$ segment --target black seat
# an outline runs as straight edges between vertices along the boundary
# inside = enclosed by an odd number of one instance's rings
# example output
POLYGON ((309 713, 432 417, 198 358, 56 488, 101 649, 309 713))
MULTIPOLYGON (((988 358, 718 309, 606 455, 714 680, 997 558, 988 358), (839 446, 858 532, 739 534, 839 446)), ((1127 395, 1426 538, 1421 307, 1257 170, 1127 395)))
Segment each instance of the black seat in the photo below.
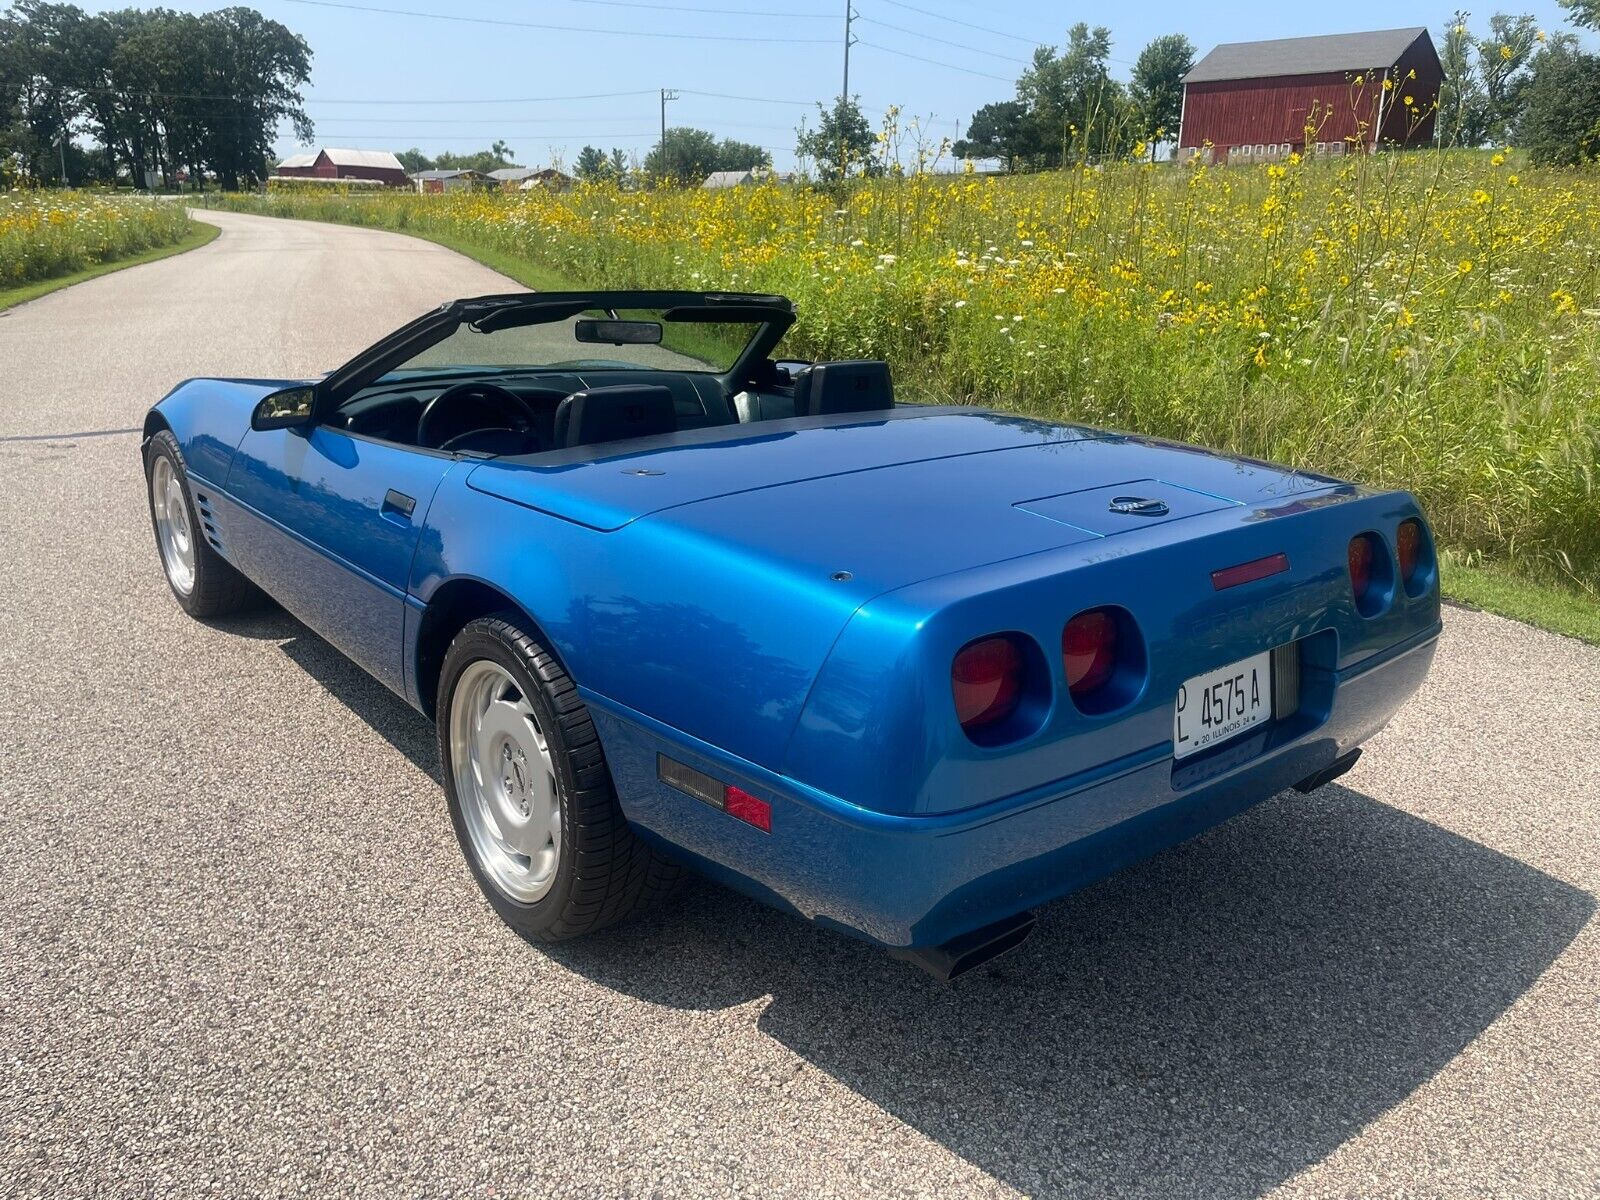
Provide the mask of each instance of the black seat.
POLYGON ((643 437, 676 431, 677 421, 673 396, 667 387, 659 385, 617 385, 577 391, 561 401, 555 415, 554 442, 557 448, 599 444, 624 439, 643 437))
POLYGON ((851 360, 818 363, 799 372, 794 381, 795 415, 800 416, 870 412, 894 408, 892 377, 887 363, 875 360, 851 360))

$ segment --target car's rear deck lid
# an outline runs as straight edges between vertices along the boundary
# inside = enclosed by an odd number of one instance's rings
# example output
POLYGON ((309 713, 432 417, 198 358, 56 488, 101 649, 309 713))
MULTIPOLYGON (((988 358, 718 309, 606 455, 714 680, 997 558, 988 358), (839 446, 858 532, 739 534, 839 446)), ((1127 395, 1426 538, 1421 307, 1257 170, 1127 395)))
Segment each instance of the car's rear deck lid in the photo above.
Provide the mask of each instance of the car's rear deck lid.
POLYGON ((906 407, 841 423, 838 416, 771 421, 748 427, 715 427, 609 445, 578 447, 561 453, 492 460, 474 469, 467 480, 472 488, 599 530, 613 531, 647 514, 721 496, 911 463, 1030 447, 1048 447, 1107 436, 1091 430, 968 409, 906 407))

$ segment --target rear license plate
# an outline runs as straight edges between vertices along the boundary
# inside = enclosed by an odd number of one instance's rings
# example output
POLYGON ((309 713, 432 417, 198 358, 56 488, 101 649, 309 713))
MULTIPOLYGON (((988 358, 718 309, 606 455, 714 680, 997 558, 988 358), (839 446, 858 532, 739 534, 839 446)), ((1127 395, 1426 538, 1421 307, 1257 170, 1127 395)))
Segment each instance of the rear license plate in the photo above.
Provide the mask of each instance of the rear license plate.
POLYGON ((1271 718, 1273 709, 1272 652, 1268 651, 1189 679, 1178 690, 1174 712, 1174 758, 1180 759, 1217 745, 1271 718))

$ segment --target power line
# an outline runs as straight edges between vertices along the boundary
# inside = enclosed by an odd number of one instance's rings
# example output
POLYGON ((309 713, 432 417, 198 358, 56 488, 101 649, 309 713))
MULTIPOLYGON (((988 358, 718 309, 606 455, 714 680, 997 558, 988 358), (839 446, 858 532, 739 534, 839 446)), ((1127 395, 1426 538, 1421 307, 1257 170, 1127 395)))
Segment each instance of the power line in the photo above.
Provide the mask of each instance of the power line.
POLYGON ((964 67, 865 41, 858 41, 858 45, 873 49, 896 56, 963 73, 1008 83, 1015 83, 1013 78, 964 67))
MULTIPOLYGON (((483 135, 462 133, 444 134, 409 134, 402 138, 391 132, 342 132, 339 137, 353 141, 374 141, 391 145, 399 141, 451 141, 458 142, 483 135)), ((563 140, 570 141, 639 138, 643 132, 638 130, 602 133, 591 131, 552 131, 534 134, 518 140, 563 140)))
MULTIPOLYGON (((435 106, 488 104, 497 105, 579 101, 656 95, 655 88, 628 91, 565 96, 453 99, 435 99, 427 100, 411 98, 397 99, 386 98, 378 99, 325 98, 313 95, 306 98, 306 104, 435 106)), ((204 97, 209 98, 229 98, 225 97, 204 97)))
MULTIPOLYGON (((365 99, 321 97, 314 95, 303 98, 305 104, 356 105, 395 105, 418 106, 490 104, 496 105, 578 101, 656 95, 656 88, 627 91, 576 95, 508 98, 438 99, 395 98, 365 99)), ((200 93, 168 93, 145 89, 93 87, 74 90, 95 94, 138 96, 150 99, 173 100, 237 101, 244 98, 234 94, 200 93)))
MULTIPOLYGON (((399 125, 405 127, 420 125, 467 125, 490 129, 508 129, 554 123, 572 124, 571 114, 560 118, 521 118, 501 119, 489 117, 453 119, 449 118, 413 119, 400 117, 382 118, 361 116, 345 118, 321 118, 314 123, 320 128, 325 125, 369 122, 399 125)), ((768 130, 791 131, 792 126, 775 124, 732 121, 717 118, 708 122, 720 127, 768 130)))
POLYGON ((1015 63, 1026 64, 1030 61, 1012 55, 983 49, 960 42, 942 38, 905 27, 892 24, 868 17, 857 17, 858 21, 941 44, 972 53, 984 55, 1015 63))
MULTIPOLYGON (((439 118, 376 117, 370 115, 318 118, 314 123, 319 126, 328 124, 375 123, 409 125, 474 125, 499 127, 520 125, 559 124, 572 124, 573 114, 555 118, 517 118, 503 119, 491 117, 439 118)), ((623 115, 626 119, 631 119, 632 114, 609 114, 613 116, 623 115)))
MULTIPOLYGON (((1012 40, 1035 47, 1054 45, 1053 39, 1031 38, 973 23, 906 3, 901 0, 881 0, 882 3, 965 28, 1012 40)), ((1130 66, 1135 65, 1130 61, 1106 55, 1107 61, 1130 66)), ((873 23, 883 25, 882 21, 873 23)), ((908 30, 899 30, 903 32, 913 32, 908 30)), ((980 53, 989 53, 985 51, 976 51, 980 53)), ((977 50, 971 47, 963 47, 969 49, 977 50)))
POLYGON ((566 0, 571 3, 659 12, 664 13, 684 13, 771 18, 832 19, 830 14, 816 12, 710 7, 690 5, 642 3, 637 0, 566 0))
POLYGON ((896 0, 881 0, 881 2, 924 16, 943 21, 977 31, 1021 42, 1032 46, 1047 45, 1052 43, 975 24, 896 0))
POLYGON ((793 106, 804 106, 809 107, 815 100, 789 100, 766 97, 747 96, 687 89, 679 89, 683 95, 699 97, 793 106))
POLYGON ((610 29, 593 27, 539 23, 487 17, 479 17, 345 3, 340 0, 287 0, 291 3, 325 8, 471 24, 615 36, 671 39, 676 40, 786 44, 833 44, 831 39, 774 37, 720 34, 610 29))

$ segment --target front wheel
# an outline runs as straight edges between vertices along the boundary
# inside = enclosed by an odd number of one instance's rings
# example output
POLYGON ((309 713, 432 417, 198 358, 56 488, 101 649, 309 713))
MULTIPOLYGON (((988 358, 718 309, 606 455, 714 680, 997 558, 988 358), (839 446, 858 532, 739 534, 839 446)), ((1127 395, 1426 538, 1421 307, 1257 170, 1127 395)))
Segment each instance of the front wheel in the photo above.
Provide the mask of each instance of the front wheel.
POLYGON ((188 614, 197 617, 219 616, 247 608, 260 600, 260 593, 208 543, 190 492, 178 442, 171 432, 162 429, 149 440, 145 454, 147 490, 153 529, 164 573, 175 597, 188 614))
POLYGON ((579 936, 613 923, 672 889, 680 872, 634 835, 622 815, 594 726, 570 678, 549 652, 508 614, 473 620, 456 636, 445 657, 437 697, 439 751, 452 822, 474 877, 496 911, 517 933, 549 942, 579 936))

